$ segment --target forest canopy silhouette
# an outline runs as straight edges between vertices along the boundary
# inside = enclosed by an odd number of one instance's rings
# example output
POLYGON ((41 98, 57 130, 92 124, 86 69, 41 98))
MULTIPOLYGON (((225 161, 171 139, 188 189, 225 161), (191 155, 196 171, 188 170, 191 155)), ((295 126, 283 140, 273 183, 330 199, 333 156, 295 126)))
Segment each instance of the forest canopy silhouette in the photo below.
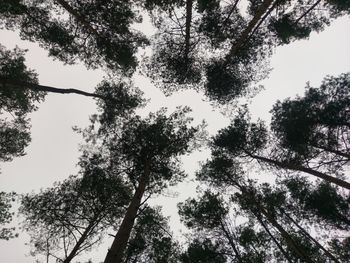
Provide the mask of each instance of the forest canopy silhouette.
POLYGON ((17 47, 11 50, 0 43, 0 162, 10 162, 24 155, 31 142, 31 113, 39 109, 46 97, 53 93, 68 96, 84 96, 96 102, 97 112, 90 116, 88 127, 73 128, 82 138, 77 173, 40 191, 22 194, 0 191, 0 240, 17 239, 19 227, 30 236, 29 248, 33 257, 51 262, 81 262, 79 257, 98 247, 107 239, 112 242, 98 263, 171 263, 340 262, 350 262, 350 182, 349 178, 350 148, 350 72, 325 77, 317 88, 306 83, 305 94, 276 101, 270 110, 271 120, 253 119, 248 105, 235 106, 229 114, 230 124, 213 135, 207 134, 205 118, 201 124, 194 123, 190 107, 180 105, 172 111, 164 107, 145 116, 139 113, 148 103, 142 90, 133 83, 133 77, 140 73, 167 95, 193 89, 204 96, 215 107, 238 105, 237 101, 252 97, 260 91, 259 82, 269 77, 271 56, 278 48, 300 40, 307 40, 313 32, 321 32, 336 19, 350 14, 350 0, 143 0, 1 0, 0 5, 0 29, 14 31, 23 40, 35 42, 51 57, 68 65, 83 64, 87 69, 104 71, 106 75, 91 93, 81 87, 65 88, 39 83, 39 72, 26 66, 26 50, 17 47), (170 219, 162 214, 161 207, 150 204, 149 199, 163 194, 171 187, 186 180, 187 174, 182 165, 182 157, 205 148, 210 149, 210 155, 194 175, 199 186, 197 195, 178 203, 178 215, 190 234, 181 240, 174 234, 170 219), (9 226, 14 217, 13 209, 17 208, 22 221, 18 227, 9 226), (152 36, 143 32, 142 27, 147 21, 155 31, 152 36))

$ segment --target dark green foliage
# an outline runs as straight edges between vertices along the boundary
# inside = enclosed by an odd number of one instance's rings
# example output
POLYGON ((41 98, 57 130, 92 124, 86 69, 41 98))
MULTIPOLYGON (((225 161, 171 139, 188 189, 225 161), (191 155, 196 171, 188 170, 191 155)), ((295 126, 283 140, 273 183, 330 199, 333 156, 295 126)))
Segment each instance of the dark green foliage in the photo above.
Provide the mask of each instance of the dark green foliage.
POLYGON ((25 217, 24 228, 31 236, 31 244, 33 244, 33 254, 44 254, 61 258, 62 260, 66 258, 73 257, 97 243, 101 240, 106 229, 115 226, 122 216, 130 199, 130 188, 125 184, 121 178, 113 174, 110 168, 104 166, 101 156, 95 155, 91 158, 87 158, 83 156, 80 162, 81 168, 81 176, 72 176, 60 183, 56 183, 54 187, 43 190, 38 194, 29 194, 22 197, 22 202, 20 210, 21 214, 25 217))
POLYGON ((134 262, 143 263, 168 263, 172 262, 175 263, 177 258, 177 244, 174 242, 170 232, 167 218, 163 217, 159 208, 152 208, 148 206, 142 208, 138 216, 130 238, 128 246, 125 253, 125 263, 134 262))
POLYGON ((181 218, 185 223, 187 227, 191 228, 202 229, 209 229, 221 226, 223 219, 228 212, 228 208, 224 206, 223 201, 218 195, 213 194, 209 192, 205 192, 200 201, 193 199, 188 199, 185 203, 181 203, 178 205, 179 209, 179 214, 181 218))
POLYGON ((216 0, 197 0, 198 4, 198 11, 201 12, 207 11, 209 12, 211 11, 219 8, 220 1, 216 0))
POLYGON ((117 83, 106 81, 102 81, 96 88, 95 93, 102 96, 107 99, 101 99, 97 102, 99 109, 101 113, 98 117, 99 118, 99 122, 108 127, 117 123, 119 118, 127 117, 131 113, 137 108, 143 105, 145 101, 142 97, 143 93, 139 90, 132 87, 132 86, 125 83, 117 83))
POLYGON ((225 256, 221 253, 220 249, 217 245, 212 243, 211 239, 207 239, 201 240, 196 239, 190 243, 188 247, 186 252, 181 255, 181 262, 184 263, 213 263, 211 262, 219 263, 223 263, 227 262, 225 256))
POLYGON ((335 239, 330 242, 330 244, 332 251, 338 258, 344 262, 346 262, 350 260, 350 237, 346 237, 342 240, 335 239))
MULTIPOLYGON (((136 185, 138 178, 142 175, 146 164, 150 165, 151 174, 149 183, 153 187, 151 191, 158 192, 169 184, 173 184, 182 179, 184 175, 179 166, 180 161, 179 157, 184 154, 188 153, 192 150, 191 143, 196 140, 195 136, 199 134, 200 127, 187 127, 193 119, 187 116, 190 108, 178 108, 178 110, 166 117, 166 109, 163 109, 154 114, 150 114, 148 118, 143 119, 138 116, 129 117, 113 134, 110 134, 108 129, 105 129, 106 134, 102 136, 112 137, 105 143, 110 153, 110 157, 118 165, 129 167, 127 174, 128 178, 136 185)), ((101 123, 103 129, 105 124, 101 123)))
POLYGON ((27 147, 31 139, 27 122, 21 118, 17 118, 15 121, 9 122, 0 120, 0 161, 11 161, 15 157, 17 157, 25 155, 24 149, 27 147))
POLYGON ((233 156, 244 156, 253 154, 257 152, 263 148, 267 144, 268 140, 268 132, 263 122, 259 120, 257 123, 249 123, 249 117, 246 111, 243 108, 243 111, 240 111, 237 117, 233 120, 231 125, 228 127, 219 131, 218 135, 213 138, 213 144, 220 149, 225 149, 233 156))
POLYGON ((332 16, 337 17, 345 13, 345 14, 349 14, 350 10, 350 1, 348 0, 327 0, 326 3, 326 5, 330 7, 331 13, 332 16))
POLYGON ((14 233, 15 229, 14 227, 6 227, 4 226, 12 221, 13 214, 10 210, 12 206, 11 203, 15 201, 15 198, 16 194, 12 192, 13 193, 0 192, 0 239, 8 240, 12 238, 16 237, 19 235, 14 233))
POLYGON ((291 42, 291 40, 299 39, 303 39, 309 37, 310 33, 311 33, 312 29, 299 24, 292 20, 291 21, 291 16, 290 14, 286 14, 277 20, 272 20, 270 24, 271 30, 275 32, 282 43, 287 44, 291 42))
POLYGON ((112 69, 122 68, 128 71, 136 67, 137 62, 134 54, 138 46, 143 45, 146 41, 144 37, 139 33, 134 32, 130 29, 130 25, 134 22, 138 22, 139 18, 132 10, 130 1, 124 1, 116 0, 110 1, 102 0, 90 2, 62 1, 48 1, 44 2, 32 1, 5 1, 0 7, 2 22, 8 29, 19 29, 21 34, 22 38, 33 41, 37 41, 45 48, 49 50, 49 54, 67 63, 72 63, 78 58, 85 62, 87 66, 94 67, 101 65, 105 65, 112 69), (61 14, 68 14, 70 19, 67 19, 61 14))
POLYGON ((350 202, 349 198, 342 195, 337 191, 338 189, 325 182, 322 182, 315 185, 311 184, 304 179, 300 178, 290 178, 282 182, 288 189, 294 201, 298 203, 298 204, 311 220, 311 216, 321 224, 331 227, 335 227, 341 229, 349 229, 350 225, 350 202))
POLYGON ((15 89, 9 86, 5 85, 6 80, 19 80, 23 82, 37 84, 37 74, 33 71, 28 69, 24 63, 25 61, 24 55, 25 51, 18 48, 16 48, 12 51, 7 50, 2 46, 0 46, 0 86, 1 84, 0 95, 1 98, 0 103, 0 110, 13 114, 16 116, 22 117, 36 109, 35 103, 43 100, 45 94, 42 92, 34 92, 29 90, 15 89))
POLYGON ((45 94, 44 92, 36 92, 26 89, 18 89, 6 84, 6 81, 19 80, 28 83, 37 83, 37 75, 33 71, 28 69, 24 63, 24 50, 16 48, 12 51, 7 50, 2 46, 0 44, 0 114, 2 115, 0 121, 0 161, 11 161, 14 157, 23 156, 25 147, 28 145, 31 139, 30 134, 30 126, 27 114, 37 109, 36 103, 43 101, 45 94))
POLYGON ((161 9, 162 10, 166 11, 170 10, 175 7, 183 6, 185 2, 184 0, 146 0, 142 1, 138 1, 143 5, 146 10, 153 11, 157 7, 161 9))
POLYGON ((222 98, 229 100, 239 97, 242 93, 246 86, 245 80, 240 78, 238 70, 238 68, 227 68, 223 63, 217 62, 219 63, 214 63, 208 66, 206 74, 207 74, 207 96, 213 99, 218 100, 222 98))
POLYGON ((292 152, 297 159, 306 162, 313 159, 319 158, 320 165, 328 160, 332 160, 333 165, 338 163, 345 164, 349 159, 348 144, 347 139, 349 128, 349 114, 348 110, 350 106, 349 94, 350 88, 350 74, 346 73, 336 77, 326 77, 319 89, 308 86, 304 96, 293 99, 288 99, 283 102, 277 102, 274 106, 272 112, 272 120, 271 127, 282 147, 292 152))
POLYGON ((165 87, 158 86, 166 92, 169 92, 169 88, 173 91, 177 89, 175 88, 168 87, 167 83, 172 84, 177 83, 181 85, 198 83, 201 79, 201 73, 200 62, 196 61, 195 54, 193 51, 187 54, 181 49, 184 44, 181 39, 177 38, 173 39, 166 35, 157 41, 163 42, 161 45, 156 45, 154 53, 147 65, 146 73, 155 81, 163 80, 165 83, 165 87))

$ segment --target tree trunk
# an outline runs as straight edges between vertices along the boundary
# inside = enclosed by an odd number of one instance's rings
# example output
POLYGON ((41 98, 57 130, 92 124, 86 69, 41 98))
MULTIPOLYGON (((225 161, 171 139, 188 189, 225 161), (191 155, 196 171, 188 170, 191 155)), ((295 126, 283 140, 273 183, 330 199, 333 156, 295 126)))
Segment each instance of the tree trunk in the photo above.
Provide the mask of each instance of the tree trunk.
POLYGON ((264 215, 267 220, 278 230, 283 238, 287 243, 288 246, 293 250, 302 258, 308 263, 312 263, 313 262, 310 258, 295 242, 291 237, 287 231, 263 208, 259 207, 260 212, 264 215))
POLYGON ((192 14, 193 0, 187 0, 186 3, 186 19, 185 38, 185 57, 187 63, 188 61, 188 55, 190 51, 190 38, 191 28, 192 14))
POLYGON ((236 53, 243 45, 251 32, 253 31, 255 27, 259 22, 262 17, 265 13, 270 7, 275 0, 265 0, 261 5, 260 7, 253 18, 249 23, 245 30, 244 30, 240 36, 235 42, 231 48, 226 58, 227 62, 228 60, 229 62, 236 53))
POLYGON ((76 11, 73 7, 69 5, 69 3, 64 0, 54 0, 61 6, 70 14, 80 23, 84 26, 87 31, 92 34, 96 36, 96 37, 100 37, 100 34, 93 28, 89 22, 85 20, 85 18, 76 11))
POLYGON ((137 215, 137 212, 141 203, 142 198, 149 180, 150 170, 149 163, 147 163, 145 167, 143 175, 139 179, 138 186, 128 208, 121 224, 112 244, 112 245, 108 252, 104 261, 104 263, 121 263, 125 249, 126 249, 128 240, 129 240, 130 234, 134 224, 135 219, 137 215))
POLYGON ((304 172, 313 175, 326 181, 330 183, 333 183, 339 186, 347 189, 350 190, 350 183, 347 182, 343 180, 328 175, 309 168, 303 166, 285 163, 260 156, 256 155, 249 155, 253 158, 276 166, 282 168, 291 170, 304 172))
POLYGON ((242 262, 242 259, 240 254, 231 237, 224 225, 222 221, 221 220, 220 224, 225 236, 227 239, 230 245, 234 251, 234 253, 235 253, 238 260, 238 262, 242 262))
POLYGON ((259 201, 257 201, 254 195, 248 191, 246 187, 241 185, 237 182, 236 181, 236 186, 241 190, 242 194, 248 195, 252 200, 255 203, 257 210, 260 213, 253 212, 256 218, 260 218, 261 220, 261 215, 262 215, 266 218, 268 222, 278 230, 282 237, 286 242, 289 248, 295 252, 308 263, 312 263, 312 261, 308 255, 298 246, 289 234, 274 218, 265 208, 261 206, 259 201))
POLYGON ((71 261, 76 255, 81 246, 88 236, 89 232, 92 230, 95 225, 96 221, 93 220, 87 227, 84 231, 72 250, 63 262, 64 263, 70 263, 71 261))
POLYGON ((31 83, 28 83, 24 82, 5 79, 4 79, 0 77, 0 87, 3 88, 8 88, 19 89, 23 90, 27 89, 38 92, 42 91, 44 92, 48 92, 62 94, 76 94, 91 97, 103 99, 108 99, 100 95, 93 93, 89 93, 81 90, 75 89, 66 89, 58 88, 31 83))
POLYGON ((276 239, 272 234, 268 228, 265 224, 260 217, 256 216, 257 219, 262 226, 265 230, 276 245, 284 256, 289 263, 291 263, 293 262, 290 258, 287 253, 282 246, 276 239))
POLYGON ((302 227, 293 219, 282 209, 281 210, 282 214, 283 214, 295 225, 296 225, 299 230, 301 230, 304 235, 311 240, 327 255, 333 262, 340 263, 328 250, 324 247, 314 238, 302 227))
POLYGON ((326 147, 314 144, 309 144, 313 147, 326 151, 330 153, 332 153, 336 155, 338 155, 342 157, 346 158, 350 160, 350 154, 345 153, 341 151, 336 150, 326 147))
POLYGON ((293 23, 295 24, 299 23, 301 19, 302 19, 317 6, 321 1, 321 0, 316 1, 304 14, 303 14, 293 23))

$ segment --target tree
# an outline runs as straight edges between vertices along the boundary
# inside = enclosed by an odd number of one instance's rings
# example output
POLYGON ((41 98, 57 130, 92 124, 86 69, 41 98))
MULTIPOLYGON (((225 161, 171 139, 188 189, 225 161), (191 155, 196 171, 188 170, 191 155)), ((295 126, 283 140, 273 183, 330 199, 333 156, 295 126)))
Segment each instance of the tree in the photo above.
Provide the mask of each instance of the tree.
POLYGON ((5 28, 13 30, 19 29, 22 37, 27 40, 39 42, 44 48, 49 50, 49 55, 57 58, 67 63, 73 63, 77 58, 84 62, 88 67, 95 67, 103 65, 114 70, 132 71, 137 64, 135 54, 137 47, 144 44, 146 40, 141 34, 131 29, 130 25, 134 22, 140 22, 138 15, 133 11, 131 5, 132 1, 122 1, 118 0, 108 1, 103 0, 90 2, 81 2, 66 0, 59 0, 42 2, 34 1, 23 1, 21 0, 11 1, 6 0, 1 2, 0 9, 0 13, 1 23, 5 28))
POLYGON ((145 119, 137 115, 131 116, 125 120, 109 127, 101 123, 99 130, 99 135, 103 142, 103 147, 107 153, 114 166, 112 169, 116 171, 121 171, 129 181, 135 186, 135 191, 112 245, 106 256, 105 262, 121 262, 142 200, 145 193, 159 193, 170 184, 171 186, 185 177, 179 166, 180 162, 180 156, 189 152, 192 150, 191 144, 199 134, 199 127, 189 127, 187 125, 193 120, 185 115, 189 112, 189 108, 180 108, 168 116, 165 115, 165 109, 163 109, 145 119))
POLYGON ((278 101, 274 106, 272 110, 272 118, 271 129, 279 140, 279 145, 288 150, 289 154, 297 161, 305 165, 312 166, 312 162, 317 162, 318 167, 322 166, 332 170, 336 170, 347 165, 350 159, 350 155, 348 141, 348 136, 350 125, 348 122, 349 116, 348 110, 350 106, 349 96, 350 86, 350 74, 346 73, 336 77, 326 77, 319 88, 313 88, 308 85, 304 96, 295 98, 294 100, 288 99, 283 102, 278 101))
POLYGON ((318 169, 317 164, 314 168, 310 168, 307 163, 301 162, 297 159, 293 158, 286 149, 273 145, 279 138, 269 137, 268 131, 263 122, 259 121, 256 123, 250 123, 248 115, 246 110, 241 110, 230 126, 220 131, 213 139, 213 144, 219 152, 224 151, 228 155, 234 158, 252 159, 265 164, 271 167, 275 167, 279 169, 302 172, 309 174, 326 181, 340 186, 350 190, 350 183, 335 176, 330 175, 318 169))
POLYGON ((0 161, 11 161, 14 157, 24 155, 24 148, 30 143, 30 135, 29 130, 30 126, 27 114, 37 109, 36 108, 35 103, 43 100, 45 93, 41 92, 34 92, 30 90, 22 91, 5 86, 4 87, 3 81, 7 79, 21 79, 30 84, 37 84, 37 75, 31 70, 27 69, 24 63, 23 51, 17 48, 11 52, 6 50, 3 46, 0 45, 0 80, 1 84, 0 95, 0 113, 2 116, 0 120, 0 161))
POLYGON ((209 262, 223 263, 227 262, 225 258, 220 252, 218 246, 212 243, 210 239, 201 240, 195 239, 188 247, 186 251, 186 252, 181 255, 181 262, 186 263, 211 263, 209 262))
POLYGON ((12 238, 16 237, 19 235, 14 233, 15 228, 14 227, 8 228, 10 227, 4 227, 4 226, 12 221, 13 214, 10 210, 12 206, 11 203, 15 201, 15 196, 17 195, 13 192, 9 193, 4 192, 0 192, 0 239, 8 240, 12 238))
POLYGON ((171 232, 170 232, 168 219, 163 216, 159 207, 151 208, 153 207, 147 206, 141 208, 136 219, 135 226, 134 226, 125 252, 124 261, 125 263, 134 262, 142 263, 143 262, 165 263, 178 262, 179 249, 177 244, 173 239, 171 232))
MULTIPOLYGON (((336 255, 331 252, 331 248, 325 245, 332 236, 329 231, 329 226, 333 229, 345 229, 336 220, 330 221, 334 214, 338 213, 344 217, 348 214, 350 208, 345 205, 347 202, 345 198, 338 195, 338 200, 328 201, 336 206, 343 207, 341 213, 323 209, 323 215, 316 210, 303 206, 296 202, 295 195, 286 188, 283 181, 278 189, 265 184, 259 185, 251 180, 247 180, 239 165, 223 155, 215 154, 211 160, 206 163, 198 174, 200 180, 218 189, 223 194, 229 194, 229 205, 230 211, 239 211, 239 215, 247 218, 238 220, 241 222, 248 221, 248 225, 244 225, 232 228, 232 236, 237 243, 237 251, 240 251, 241 261, 248 260, 253 260, 262 262, 286 260, 290 262, 297 260, 303 260, 308 263, 317 258, 318 262, 326 262, 326 257, 335 262, 340 262, 336 255), (310 226, 323 231, 322 237, 315 238, 311 234, 310 226), (266 245, 274 249, 271 255, 265 254, 266 248, 261 245, 266 243, 265 239, 271 242, 266 245), (255 248, 252 252, 250 246, 255 248)), ((215 213, 215 207, 211 213, 200 213, 192 204, 196 203, 198 207, 204 207, 205 200, 203 196, 199 201, 189 201, 180 212, 187 224, 192 227, 202 223, 199 214, 207 221, 214 220, 219 216, 220 212, 215 213)), ((313 196, 312 189, 309 193, 308 188, 303 188, 300 195, 313 196)), ((323 204, 316 204, 312 207, 322 207, 323 204)))
POLYGON ((130 187, 117 175, 110 172, 108 167, 104 167, 103 159, 98 155, 93 155, 93 158, 82 158, 80 162, 81 168, 80 176, 71 176, 62 182, 57 183, 54 187, 44 190, 37 194, 27 194, 22 197, 20 211, 25 219, 23 224, 25 230, 29 232, 33 246, 33 255, 38 254, 44 254, 48 258, 53 257, 61 262, 70 263, 74 257, 83 252, 90 249, 101 241, 107 229, 117 225, 125 211, 126 206, 130 199, 130 187))
POLYGON ((30 127, 28 114, 38 109, 37 104, 43 101, 47 93, 68 94, 74 94, 91 97, 96 99, 100 110, 104 112, 101 116, 106 122, 110 115, 124 115, 143 104, 142 93, 133 87, 131 83, 121 81, 117 83, 111 80, 104 80, 97 86, 95 94, 76 89, 65 89, 40 85, 38 84, 37 75, 34 71, 26 67, 24 55, 25 51, 17 48, 12 51, 7 50, 2 46, 0 46, 0 114, 5 115, 4 119, 0 119, 0 161, 10 161, 15 157, 24 155, 24 149, 30 142, 30 127), (12 122, 7 120, 12 118, 12 122))
POLYGON ((196 1, 188 0, 168 6, 153 19, 155 26, 159 29, 154 42, 154 53, 147 64, 148 68, 148 74, 165 92, 171 92, 191 86, 202 90, 212 100, 223 103, 231 101, 253 91, 251 85, 264 78, 268 75, 269 67, 269 58, 276 45, 289 44, 293 40, 308 38, 311 32, 320 31, 335 18, 349 13, 349 4, 341 1, 284 1, 278 0, 248 1, 247 13, 239 6, 239 0, 227 1, 212 0, 208 1, 196 1))

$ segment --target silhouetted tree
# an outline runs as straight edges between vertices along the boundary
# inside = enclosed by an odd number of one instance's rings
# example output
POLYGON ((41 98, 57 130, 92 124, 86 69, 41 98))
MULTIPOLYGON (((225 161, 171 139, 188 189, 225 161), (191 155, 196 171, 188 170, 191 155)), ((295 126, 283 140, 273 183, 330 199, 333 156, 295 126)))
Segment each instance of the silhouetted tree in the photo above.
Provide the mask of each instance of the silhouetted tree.
POLYGON ((159 207, 152 208, 146 205, 140 209, 127 246, 123 262, 128 263, 134 262, 137 263, 144 263, 148 262, 153 263, 172 263, 178 262, 179 250, 178 244, 173 239, 169 226, 168 219, 162 215, 159 207))
POLYGON ((13 214, 10 210, 12 206, 12 204, 11 203, 15 201, 15 196, 17 195, 13 192, 9 193, 4 192, 0 192, 0 239, 3 239, 8 240, 12 238, 16 237, 19 235, 14 233, 15 229, 14 227, 6 227, 5 225, 11 222, 13 217, 13 214))
POLYGON ((279 169, 301 172, 309 174, 331 183, 335 184, 350 190, 350 183, 337 177, 337 176, 330 175, 317 168, 319 167, 311 168, 305 163, 299 161, 290 156, 285 149, 274 145, 279 138, 270 137, 267 129, 262 121, 255 123, 250 123, 247 111, 241 110, 230 126, 221 130, 213 140, 213 144, 217 147, 218 151, 222 151, 233 158, 249 159, 253 159, 266 165, 272 167, 279 169))
POLYGON ((102 157, 95 154, 92 159, 82 158, 80 163, 81 167, 81 174, 78 176, 71 176, 62 182, 57 183, 54 187, 43 190, 37 194, 28 194, 22 197, 20 212, 25 217, 24 225, 24 229, 30 233, 34 256, 37 253, 46 255, 47 258, 53 257, 64 263, 71 262, 73 258, 84 251, 91 249, 94 245, 99 243, 105 234, 107 229, 112 227, 116 227, 122 217, 130 198, 130 187, 124 182, 122 178, 110 171, 109 167, 105 167, 102 157))
POLYGON ((148 74, 166 93, 193 86, 197 89, 202 89, 210 99, 224 103, 244 95, 252 91, 251 84, 256 82, 267 76, 269 69, 269 58, 275 46, 288 43, 297 39, 307 38, 314 31, 320 31, 335 18, 349 13, 349 4, 339 1, 313 1, 307 0, 299 1, 267 0, 260 1, 250 0, 246 10, 240 8, 240 0, 224 1, 217 0, 203 1, 197 1, 187 0, 168 5, 166 1, 159 12, 153 17, 153 21, 158 30, 154 44, 154 53, 147 65, 148 74))
POLYGON ((121 69, 128 71, 136 67, 137 61, 135 55, 138 46, 143 45, 146 40, 143 35, 130 27, 132 23, 141 21, 138 15, 132 9, 132 1, 123 1, 119 0, 107 1, 103 0, 88 2, 80 2, 68 0, 36 1, 21 1, 23 0, 9 1, 1 1, 0 10, 1 23, 5 28, 13 30, 20 30, 21 37, 27 40, 39 42, 42 47, 49 50, 49 55, 57 58, 67 63, 72 63, 78 58, 84 62, 88 67, 93 67, 104 65, 114 70, 121 69))
POLYGON ((186 116, 190 108, 183 108, 176 111, 168 116, 165 115, 165 108, 154 114, 150 114, 148 118, 143 119, 138 115, 131 116, 125 120, 109 127, 101 123, 100 132, 99 136, 103 142, 103 147, 108 153, 110 159, 114 165, 113 169, 117 171, 121 171, 125 176, 135 187, 135 191, 112 245, 106 257, 105 262, 121 262, 142 200, 145 193, 151 194, 155 193, 159 193, 170 184, 171 185, 179 181, 184 177, 184 173, 180 168, 180 156, 189 152, 193 149, 193 143, 198 135, 199 127, 187 127, 192 119, 186 116))
POLYGON ((280 146, 288 150, 288 154, 296 161, 304 165, 315 166, 313 163, 317 163, 317 167, 324 167, 331 170, 338 170, 347 165, 350 160, 349 140, 348 136, 350 131, 349 114, 350 102, 349 98, 350 86, 350 74, 349 73, 334 77, 327 77, 323 82, 319 88, 313 88, 308 85, 304 96, 293 99, 288 99, 283 102, 278 101, 273 107, 271 128, 278 139, 280 146))
POLYGON ((110 114, 122 116, 132 111, 143 103, 142 93, 133 87, 131 83, 110 81, 104 80, 96 87, 95 93, 89 93, 81 90, 73 89, 64 89, 40 85, 38 84, 37 75, 34 71, 27 68, 25 64, 24 50, 17 48, 12 51, 7 50, 2 46, 0 46, 0 114, 2 114, 0 121, 0 161, 11 161, 14 157, 24 155, 24 149, 29 143, 31 139, 29 119, 27 115, 38 108, 37 104, 43 101, 46 93, 69 94, 74 94, 92 97, 96 99, 100 110, 104 112, 101 115, 105 122, 110 114))

